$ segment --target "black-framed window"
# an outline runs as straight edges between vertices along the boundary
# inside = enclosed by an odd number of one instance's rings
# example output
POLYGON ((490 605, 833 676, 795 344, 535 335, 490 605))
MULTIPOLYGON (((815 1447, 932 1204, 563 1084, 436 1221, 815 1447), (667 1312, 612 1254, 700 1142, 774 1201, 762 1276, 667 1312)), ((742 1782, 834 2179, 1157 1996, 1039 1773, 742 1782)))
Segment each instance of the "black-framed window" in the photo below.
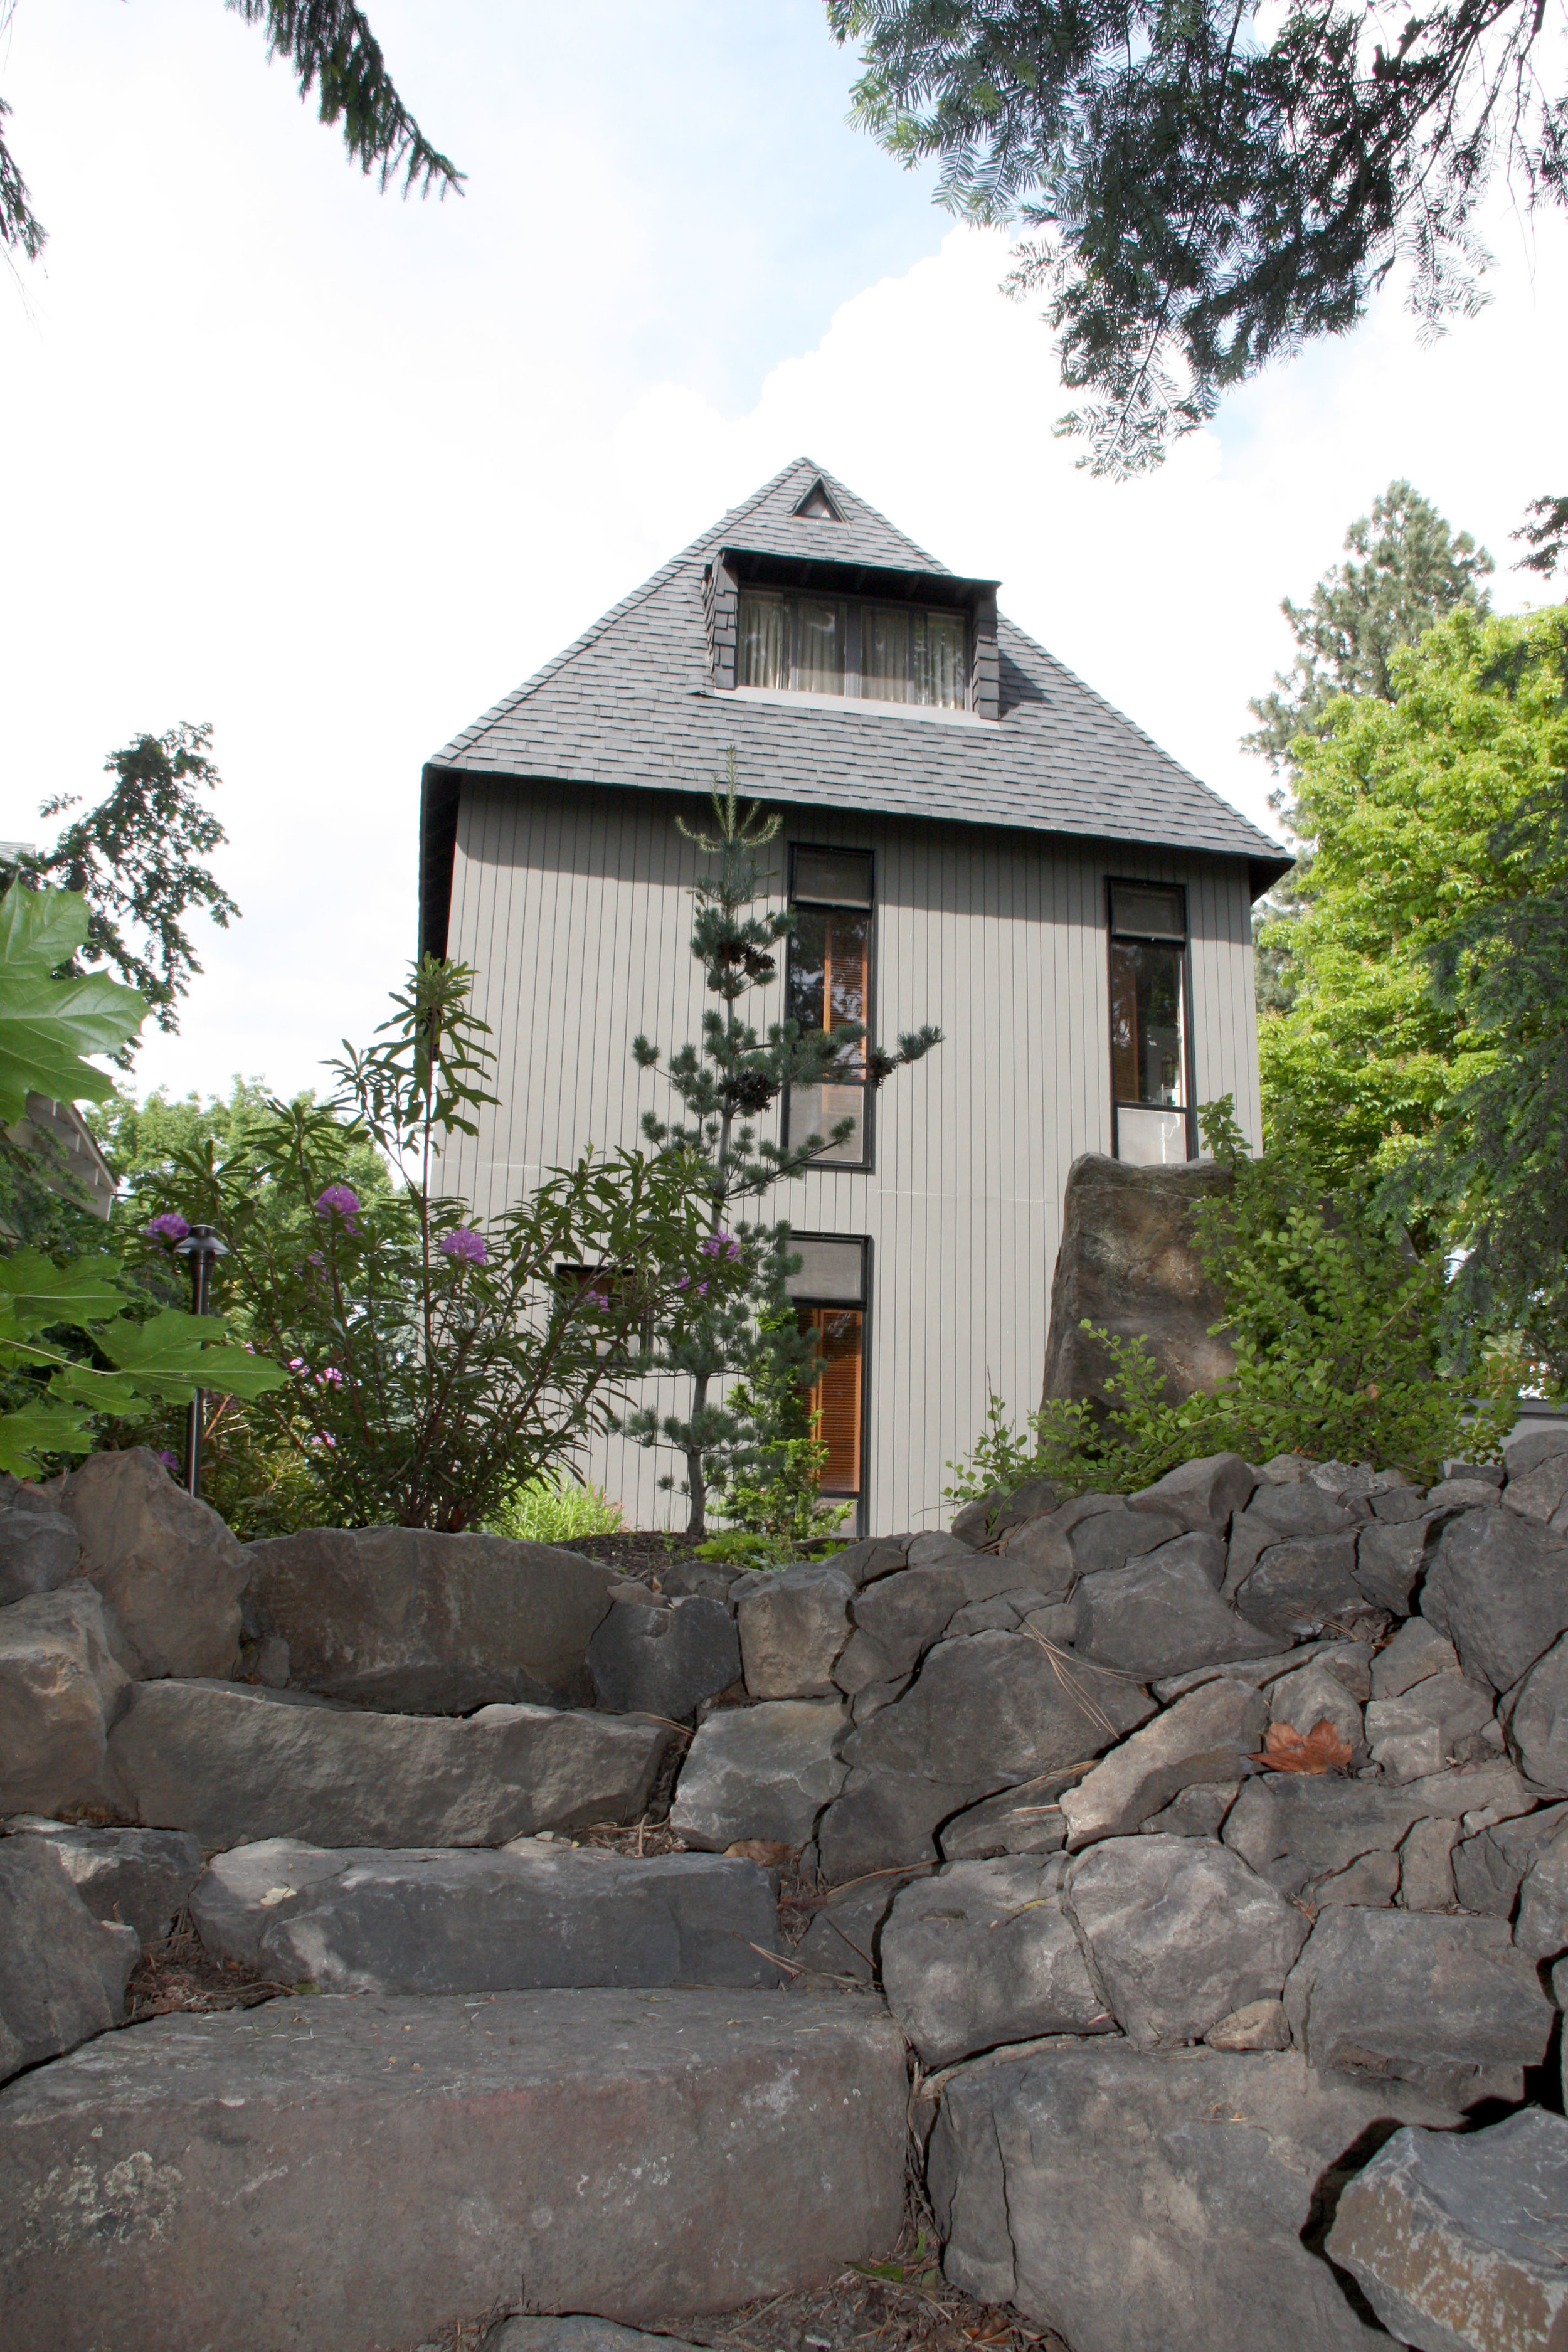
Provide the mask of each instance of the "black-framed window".
POLYGON ((617 1339, 605 1335, 597 1341, 596 1353, 603 1360, 623 1367, 639 1369, 653 1342, 652 1315, 640 1296, 642 1286, 634 1268, 588 1267, 580 1263, 557 1262, 553 1268, 555 1286, 567 1300, 584 1294, 590 1314, 597 1310, 635 1311, 636 1318, 617 1339))
POLYGON ((739 596, 736 685, 745 688, 821 694, 958 711, 969 709, 971 667, 968 617, 963 612, 806 593, 744 587, 739 596))
MULTIPOLYGON (((832 1031, 850 1022, 871 1031, 874 900, 873 860, 870 853, 797 845, 790 854, 790 898, 794 919, 786 961, 786 1014, 803 1029, 832 1031)), ((863 1169, 870 1167, 872 1091, 864 1079, 864 1045, 847 1050, 845 1073, 832 1084, 789 1088, 784 1106, 784 1141, 796 1147, 814 1132, 828 1137, 842 1119, 854 1118, 855 1127, 846 1142, 830 1145, 818 1164, 863 1169)))
POLYGON ((1183 1164, 1194 1156, 1189 1018, 1190 971, 1185 891, 1179 886, 1111 882, 1109 886, 1110 1046, 1114 1156, 1139 1165, 1183 1164))
POLYGON ((869 1406, 868 1370, 870 1243, 863 1237, 792 1234, 790 1246, 802 1264, 787 1284, 801 1329, 815 1341, 815 1375, 809 1397, 814 1426, 826 1451, 818 1487, 825 1499, 854 1505, 856 1532, 863 1531, 868 1506, 869 1406))

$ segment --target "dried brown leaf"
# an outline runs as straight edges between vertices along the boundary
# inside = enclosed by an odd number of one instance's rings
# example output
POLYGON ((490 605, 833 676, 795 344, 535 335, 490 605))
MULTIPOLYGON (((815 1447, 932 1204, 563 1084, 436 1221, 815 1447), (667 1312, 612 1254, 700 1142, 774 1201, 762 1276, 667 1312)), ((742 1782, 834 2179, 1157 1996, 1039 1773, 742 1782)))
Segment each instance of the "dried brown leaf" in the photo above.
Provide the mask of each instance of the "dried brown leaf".
POLYGON ((1321 1718, 1305 1735, 1285 1723, 1271 1724, 1267 1733, 1264 1750, 1250 1757, 1248 1760, 1275 1772, 1318 1774, 1348 1769, 1353 1752, 1328 1718, 1321 1718))

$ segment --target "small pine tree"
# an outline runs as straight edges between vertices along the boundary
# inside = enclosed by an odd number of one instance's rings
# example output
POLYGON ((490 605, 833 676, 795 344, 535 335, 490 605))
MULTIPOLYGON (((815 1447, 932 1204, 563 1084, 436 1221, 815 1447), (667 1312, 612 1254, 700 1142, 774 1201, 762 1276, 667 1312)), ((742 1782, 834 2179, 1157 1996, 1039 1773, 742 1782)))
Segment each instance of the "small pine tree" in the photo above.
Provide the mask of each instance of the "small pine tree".
MULTIPOLYGON (((786 1019, 759 1033, 737 1009, 748 991, 772 983, 794 919, 787 908, 753 911, 767 885, 757 854, 780 832, 781 817, 738 797, 732 749, 725 783, 714 778, 712 833, 676 824, 715 864, 692 888, 698 906, 690 943, 716 1003, 703 1013, 701 1045, 687 1043, 668 1059, 665 1072, 686 1116, 672 1123, 645 1113, 641 1131, 658 1151, 700 1152, 710 1168, 709 1255, 744 1262, 744 1294, 710 1300, 706 1284, 694 1282, 680 1315, 658 1333, 645 1369, 690 1381, 689 1410, 661 1417, 650 1407, 626 1415, 619 1427, 645 1446, 670 1446, 684 1456, 689 1535, 704 1535, 710 1466, 718 1456, 731 1482, 751 1463, 760 1467, 784 1433, 772 1427, 766 1402, 786 1383, 809 1384, 814 1343, 799 1331, 786 1288, 797 1262, 790 1257, 788 1222, 736 1228, 734 1212, 849 1139, 853 1118, 787 1147, 758 1135, 756 1124, 786 1089, 861 1082, 875 1087, 941 1042, 941 1031, 930 1025, 900 1036, 895 1055, 867 1046, 864 1025, 851 1021, 820 1031, 786 1019), (742 1409, 713 1395, 718 1381, 738 1375, 748 1387, 742 1409)), ((661 1050, 639 1034, 632 1049, 639 1068, 654 1069, 661 1050)), ((677 1487, 673 1474, 659 1482, 668 1492, 677 1487)))

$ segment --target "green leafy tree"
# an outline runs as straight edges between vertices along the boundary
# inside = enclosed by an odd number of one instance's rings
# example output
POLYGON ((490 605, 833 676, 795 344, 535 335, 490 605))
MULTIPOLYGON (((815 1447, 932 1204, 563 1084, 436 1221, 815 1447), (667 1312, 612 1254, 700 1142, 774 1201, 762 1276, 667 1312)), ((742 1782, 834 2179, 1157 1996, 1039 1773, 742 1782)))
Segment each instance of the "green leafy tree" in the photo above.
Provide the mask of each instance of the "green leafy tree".
POLYGON ((1527 521, 1511 536, 1525 542, 1528 550, 1514 568, 1534 571, 1548 578, 1563 562, 1568 544, 1568 497, 1542 496, 1530 502, 1526 509, 1527 521))
POLYGON ((759 1317, 757 1361, 748 1377, 736 1381, 727 1402, 747 1439, 731 1456, 721 1446, 710 1465, 710 1497, 720 1517, 754 1541, 749 1556, 753 1564, 763 1564, 761 1550, 774 1563, 797 1559, 803 1547, 833 1534, 847 1515, 849 1506, 824 1502, 820 1490, 830 1451, 820 1434, 820 1414, 812 1411, 809 1393, 810 1357, 767 1348, 773 1331, 798 1339, 796 1318, 786 1304, 782 1312, 759 1317))
POLYGON ((1408 268, 1411 305, 1428 331, 1478 306, 1476 279, 1485 262, 1473 218, 1500 161, 1524 204, 1568 195, 1568 106, 1540 0, 1440 0, 1396 26, 1372 5, 1290 4, 1277 16, 1226 0, 1180 7, 1145 0, 826 0, 833 34, 862 47, 854 117, 903 163, 940 161, 939 199, 961 216, 1023 227, 1012 286, 1021 295, 1045 294, 1067 384, 1089 395, 1058 428, 1084 436, 1094 470, 1120 476, 1159 460, 1170 440, 1212 416, 1222 393, 1317 336, 1348 331, 1397 261, 1408 268))
MULTIPOLYGON (((222 778, 209 754, 211 727, 182 724, 160 738, 143 734, 108 756, 105 766, 117 781, 103 801, 66 825, 50 849, 26 851, 2 876, 6 883, 17 873, 37 884, 59 884, 88 898, 88 929, 73 965, 107 964, 144 997, 162 1030, 177 1030, 176 1003, 202 969, 184 925, 190 908, 205 908, 213 922, 222 929, 241 911, 202 861, 227 840, 223 826, 200 795, 219 786, 222 778)), ((40 814, 50 819, 80 806, 79 795, 58 795, 45 802, 40 814)))
POLYGON ((1488 845, 1495 866, 1516 878, 1511 894, 1469 911, 1431 950, 1431 989, 1440 1012, 1487 1039, 1486 1049, 1469 1057, 1474 1073, 1452 1097, 1430 1143, 1412 1155, 1388 1188, 1393 1206, 1419 1209, 1460 1244, 1453 1287, 1453 1336, 1470 1363, 1491 1334, 1517 1333, 1526 1370, 1537 1381, 1568 1391, 1568 772, 1565 768, 1543 793, 1526 801, 1488 845))
MULTIPOLYGON (((1443 516, 1406 481, 1396 479, 1348 530, 1343 545, 1352 561, 1331 567, 1302 607, 1285 598, 1280 607, 1299 647, 1291 672, 1277 674, 1272 691, 1248 705, 1260 724, 1242 746, 1267 759, 1279 781, 1269 800, 1289 833, 1300 836, 1300 813, 1294 797, 1297 765, 1292 748, 1301 736, 1322 737, 1332 703, 1342 695, 1369 696, 1388 703, 1394 698, 1394 655, 1460 604, 1483 614, 1490 608, 1484 580, 1495 566, 1467 531, 1455 534, 1443 516)), ((1288 1012, 1296 992, 1291 952, 1295 920, 1304 908, 1313 848, 1304 841, 1296 868, 1275 887, 1254 919, 1256 991, 1259 1012, 1288 1012)))
POLYGON ((218 1224, 233 1247, 215 1276, 215 1295, 240 1311, 254 1339, 287 1361, 294 1379, 254 1415, 307 1466, 330 1524, 397 1523, 454 1531, 490 1521, 517 1486, 552 1470, 607 1413, 605 1396, 632 1331, 704 1278, 721 1299, 732 1277, 701 1255, 709 1229, 706 1171, 684 1153, 588 1155, 478 1230, 462 1201, 437 1189, 442 1160, 457 1137, 475 1135, 493 1056, 468 1004, 473 974, 464 966, 426 956, 367 1050, 344 1049, 333 1103, 273 1102, 232 1154, 178 1152, 159 1197, 168 1216, 218 1224), (368 1139, 389 1171, 384 1189, 363 1194, 349 1180, 353 1151, 368 1139))
MULTIPOLYGON (((684 1415, 641 1408, 625 1417, 623 1430, 646 1446, 671 1446, 684 1457, 689 1535, 705 1533, 710 1462, 721 1454, 730 1481, 744 1467, 754 1471, 777 1432, 762 1412, 782 1381, 802 1386, 812 1376, 812 1343, 799 1332, 785 1287, 791 1265, 787 1223, 736 1228, 735 1212, 850 1139, 852 1117, 786 1148, 759 1134, 756 1123, 788 1088, 864 1083, 874 1087, 942 1042, 940 1030, 928 1026, 900 1036, 896 1055, 868 1045, 864 1024, 850 1019, 819 1030, 787 1018, 760 1033, 738 1010, 744 996, 777 977, 777 957, 795 919, 786 908, 752 912, 766 886, 756 853, 778 835, 781 818, 738 799, 732 751, 725 786, 714 782, 712 833, 677 824, 715 864, 692 889, 698 906, 690 943, 716 1003, 703 1013, 701 1045, 688 1043, 669 1058, 665 1073, 687 1116, 669 1123, 646 1113, 642 1132, 659 1153, 701 1160, 708 1202, 707 1265, 734 1267, 736 1279, 724 1294, 704 1275, 662 1326, 644 1369, 690 1381, 690 1404, 684 1415), (718 1382, 737 1376, 748 1382, 749 1412, 716 1394, 718 1382)), ((661 1050, 639 1034, 632 1050, 640 1069, 656 1068, 661 1050)))
MULTIPOLYGON (((265 27, 269 59, 281 58, 293 68, 302 100, 317 95, 319 119, 327 125, 341 123, 347 154, 367 174, 375 174, 384 191, 401 172, 405 195, 417 187, 422 194, 460 191, 464 175, 427 140, 397 92, 367 17, 351 0, 225 0, 225 5, 249 25, 265 27)), ((0 249, 35 260, 42 251, 47 235, 32 209, 29 193, 4 134, 10 108, 0 100, 0 249)), ((16 0, 0 0, 0 34, 15 14, 16 0)))
POLYGON ((1484 617, 1465 604, 1392 659, 1396 700, 1345 696, 1332 705, 1321 740, 1298 740, 1300 820, 1317 845, 1291 940, 1297 994, 1289 1012, 1263 1019, 1259 1037, 1266 1134, 1272 1146, 1293 1137, 1332 1184, 1368 1170, 1386 1173, 1443 1128, 1453 1150, 1455 1107, 1471 1081, 1494 1066, 1500 1048, 1475 995, 1489 965, 1486 925, 1498 911, 1557 886, 1558 853, 1541 856, 1509 826, 1526 805, 1551 793, 1568 761, 1568 607, 1521 616, 1484 617), (1466 942, 1447 993, 1432 987, 1433 958, 1466 942))
MULTIPOLYGON (((0 1469, 22 1476, 37 1474, 48 1457, 87 1453, 105 1418, 142 1418, 161 1405, 187 1402, 197 1385, 253 1397, 285 1381, 279 1368, 226 1343, 224 1324, 153 1305, 109 1251, 56 1257, 24 1243, 0 1259, 0 1469)), ((110 1096, 113 1082, 85 1056, 116 1052, 134 1036, 148 1011, 141 995, 99 973, 67 972, 87 937, 89 917, 80 895, 12 886, 0 899, 0 1122, 19 1121, 31 1092, 65 1103, 110 1096)))

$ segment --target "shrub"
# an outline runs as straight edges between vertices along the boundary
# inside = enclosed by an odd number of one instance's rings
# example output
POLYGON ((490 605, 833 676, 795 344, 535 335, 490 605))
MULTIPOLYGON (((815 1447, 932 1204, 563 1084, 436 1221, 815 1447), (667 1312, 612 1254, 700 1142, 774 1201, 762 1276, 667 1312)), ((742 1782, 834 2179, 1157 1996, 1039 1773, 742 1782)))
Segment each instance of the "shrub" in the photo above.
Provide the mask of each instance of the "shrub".
POLYGON ((621 1532, 626 1523, 620 1508, 596 1486, 576 1483, 560 1475, 542 1475, 511 1485, 485 1522, 484 1531, 514 1539, 561 1545, 584 1536, 621 1532))

